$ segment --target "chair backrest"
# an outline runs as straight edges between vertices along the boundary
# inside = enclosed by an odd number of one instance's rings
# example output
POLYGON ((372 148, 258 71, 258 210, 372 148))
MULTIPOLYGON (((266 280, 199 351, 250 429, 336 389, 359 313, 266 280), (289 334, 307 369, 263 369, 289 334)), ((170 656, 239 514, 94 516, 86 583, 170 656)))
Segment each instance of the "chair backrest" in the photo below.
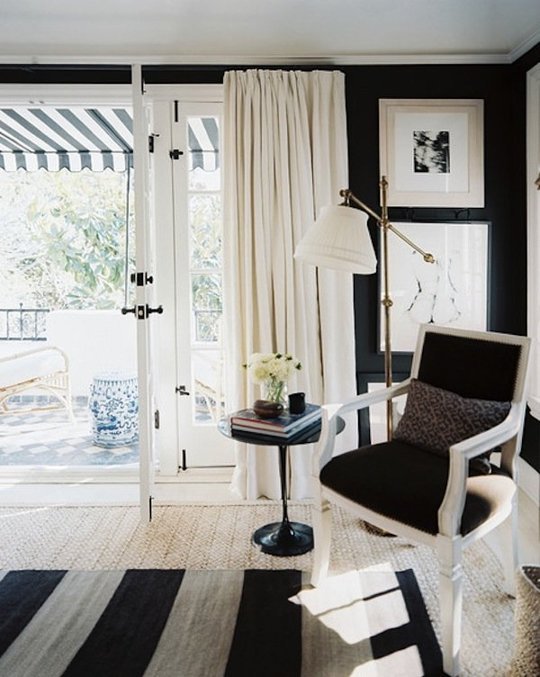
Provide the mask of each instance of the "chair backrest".
POLYGON ((524 400, 524 389, 530 342, 530 338, 507 334, 443 327, 435 325, 421 325, 411 372, 411 376, 434 386, 457 393, 463 397, 490 400, 519 402, 524 400))

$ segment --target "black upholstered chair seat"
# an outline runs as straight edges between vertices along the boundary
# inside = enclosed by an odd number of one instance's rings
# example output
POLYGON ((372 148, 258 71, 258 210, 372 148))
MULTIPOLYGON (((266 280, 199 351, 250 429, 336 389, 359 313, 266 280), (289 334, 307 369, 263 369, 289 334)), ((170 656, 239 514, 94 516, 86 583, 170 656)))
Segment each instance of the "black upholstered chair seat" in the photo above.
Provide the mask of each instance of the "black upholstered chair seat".
MULTIPOLYGON (((365 447, 334 457, 321 471, 320 480, 323 485, 360 505, 425 532, 432 534, 438 534, 438 510, 444 496, 448 479, 448 459, 435 455, 403 442, 395 440, 365 447)), ((492 465, 492 474, 472 476, 467 479, 466 500, 461 525, 461 534, 465 535, 476 528, 494 514, 507 502, 511 501, 516 488, 513 480, 501 469, 492 465)))

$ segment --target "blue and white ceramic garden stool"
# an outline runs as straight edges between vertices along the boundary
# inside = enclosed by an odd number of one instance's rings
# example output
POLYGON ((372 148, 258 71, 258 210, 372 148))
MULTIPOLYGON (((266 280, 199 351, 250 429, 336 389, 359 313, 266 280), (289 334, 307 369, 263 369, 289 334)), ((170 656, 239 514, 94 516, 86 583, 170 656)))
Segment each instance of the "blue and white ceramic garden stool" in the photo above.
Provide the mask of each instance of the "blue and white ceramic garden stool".
POLYGON ((124 446, 136 443, 138 439, 138 394, 137 375, 132 372, 110 371, 98 374, 94 377, 90 389, 89 409, 92 415, 92 427, 93 443, 98 446, 109 448, 124 446))

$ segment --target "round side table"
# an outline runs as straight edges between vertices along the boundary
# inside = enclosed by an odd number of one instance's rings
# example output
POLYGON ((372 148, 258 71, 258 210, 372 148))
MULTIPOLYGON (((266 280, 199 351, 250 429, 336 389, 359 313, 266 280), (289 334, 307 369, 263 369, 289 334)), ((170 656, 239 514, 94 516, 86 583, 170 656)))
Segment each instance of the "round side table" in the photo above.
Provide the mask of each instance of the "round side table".
MULTIPOLYGON (((253 542, 261 547, 261 552, 278 556, 291 556, 303 554, 313 549, 313 531, 311 526, 297 522, 290 522, 288 514, 286 469, 288 450, 288 446, 316 443, 319 438, 321 430, 321 424, 309 427, 304 435, 300 434, 287 438, 274 438, 256 433, 248 433, 231 429, 230 418, 233 414, 218 421, 218 430, 223 434, 231 439, 249 444, 264 446, 277 446, 279 451, 279 465, 282 511, 282 520, 259 527, 253 534, 253 542)), ((342 431, 345 425, 343 419, 338 419, 338 433, 342 431)))

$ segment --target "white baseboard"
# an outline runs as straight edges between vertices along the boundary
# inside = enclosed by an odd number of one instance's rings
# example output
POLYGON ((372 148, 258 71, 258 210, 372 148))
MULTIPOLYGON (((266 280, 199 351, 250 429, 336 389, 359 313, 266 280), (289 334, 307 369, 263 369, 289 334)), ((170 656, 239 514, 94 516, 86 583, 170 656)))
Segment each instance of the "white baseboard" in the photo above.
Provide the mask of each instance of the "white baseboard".
POLYGON ((540 506, 540 474, 530 465, 523 459, 520 458, 518 460, 518 469, 519 487, 529 496, 536 506, 540 506))

